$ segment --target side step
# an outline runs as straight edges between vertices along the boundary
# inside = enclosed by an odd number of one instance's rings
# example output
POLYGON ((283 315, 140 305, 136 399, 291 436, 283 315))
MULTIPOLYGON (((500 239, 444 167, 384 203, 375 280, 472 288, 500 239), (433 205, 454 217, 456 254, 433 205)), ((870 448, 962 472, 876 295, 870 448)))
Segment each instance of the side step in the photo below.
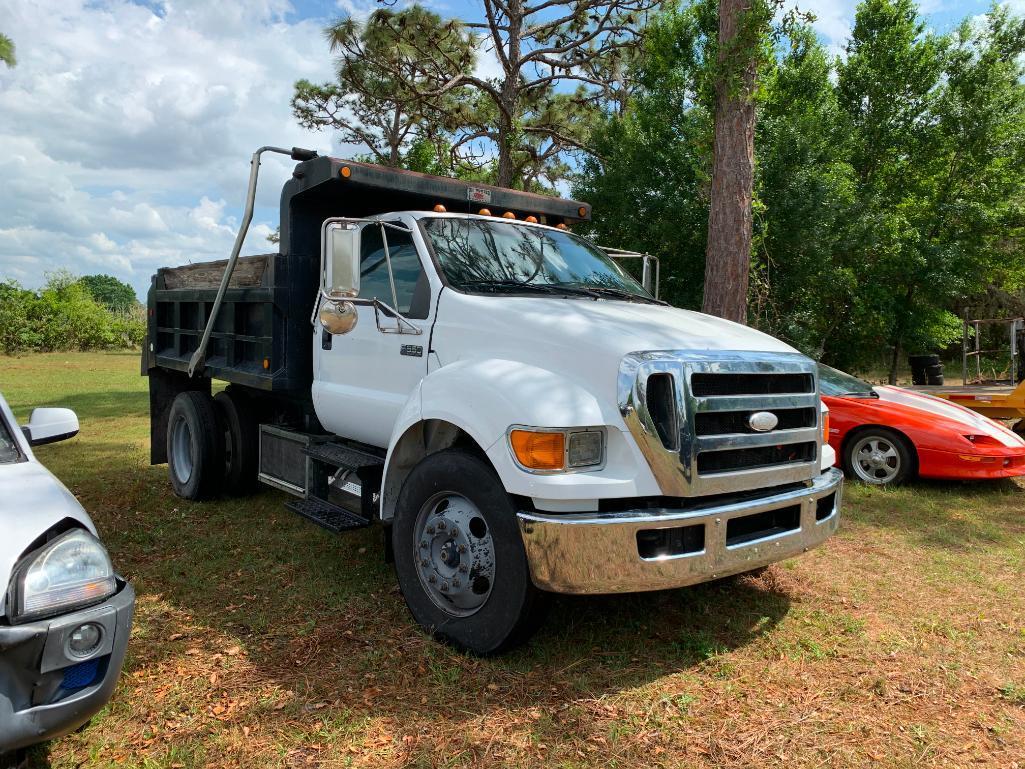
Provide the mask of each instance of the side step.
POLYGON ((330 442, 323 443, 313 443, 303 449, 303 453, 312 459, 335 467, 356 470, 366 467, 383 467, 383 459, 372 454, 353 448, 330 442))
POLYGON ((369 520, 342 507, 321 499, 311 497, 306 499, 286 503, 286 507, 322 527, 336 533, 370 526, 369 520))

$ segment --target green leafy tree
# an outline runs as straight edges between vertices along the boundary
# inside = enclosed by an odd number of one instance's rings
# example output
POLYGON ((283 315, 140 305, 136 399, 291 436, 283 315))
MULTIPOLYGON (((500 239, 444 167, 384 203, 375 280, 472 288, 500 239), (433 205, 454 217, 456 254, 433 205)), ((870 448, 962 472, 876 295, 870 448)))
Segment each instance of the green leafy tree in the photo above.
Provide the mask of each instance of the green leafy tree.
POLYGON ((14 67, 16 63, 15 46, 12 40, 7 36, 0 33, 0 62, 2 62, 8 67, 14 67))
POLYGON ((661 295, 676 305, 700 308, 708 216, 707 188, 711 154, 712 104, 707 82, 706 44, 715 27, 714 9, 707 4, 666 11, 648 24, 643 60, 636 76, 640 85, 621 116, 612 116, 594 130, 591 153, 585 160, 573 189, 574 196, 592 202, 595 220, 580 229, 603 244, 650 253, 661 260, 661 295))
POLYGON ((850 349, 852 341, 890 349, 890 382, 894 381, 902 353, 945 345, 959 336, 959 324, 952 308, 1005 273, 1021 271, 1021 194, 1025 180, 1022 151, 1025 134, 1022 56, 1025 51, 1025 26, 1002 9, 994 8, 981 23, 967 20, 951 37, 928 33, 911 0, 866 0, 859 8, 846 59, 838 65, 837 97, 851 124, 851 162, 855 172, 857 218, 847 231, 851 249, 846 261, 859 283, 847 315, 848 322, 831 341, 839 349, 850 349))
POLYGON ((291 104, 295 117, 304 128, 334 130, 342 143, 355 144, 365 148, 376 163, 401 167, 404 150, 413 143, 434 136, 438 131, 437 123, 427 113, 427 94, 434 94, 430 101, 433 115, 459 95, 450 91, 452 82, 473 68, 474 59, 471 39, 459 21, 447 20, 417 5, 402 10, 378 9, 363 22, 350 17, 339 20, 325 30, 332 52, 337 54, 337 83, 314 84, 304 79, 297 82, 291 104))
POLYGON ((101 304, 114 311, 127 311, 139 302, 135 292, 131 286, 110 275, 100 274, 83 276, 79 280, 94 299, 101 304))

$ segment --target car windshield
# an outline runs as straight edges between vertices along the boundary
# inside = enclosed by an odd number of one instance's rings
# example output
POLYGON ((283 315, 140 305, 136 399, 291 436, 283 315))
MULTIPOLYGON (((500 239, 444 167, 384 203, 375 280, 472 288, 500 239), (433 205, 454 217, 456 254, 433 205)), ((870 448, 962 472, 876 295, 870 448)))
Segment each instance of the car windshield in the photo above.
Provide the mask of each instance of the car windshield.
POLYGON ((0 414, 0 464, 4 464, 16 462, 20 460, 20 452, 14 437, 11 433, 2 414, 0 414))
POLYGON ((835 369, 823 364, 818 365, 821 393, 832 397, 844 396, 877 397, 871 384, 846 373, 835 369))
POLYGON ((507 222, 468 218, 429 217, 422 220, 424 231, 436 254, 446 278, 453 287, 469 293, 530 293, 611 298, 652 302, 656 301, 640 284, 606 254, 580 237, 562 231, 507 222))

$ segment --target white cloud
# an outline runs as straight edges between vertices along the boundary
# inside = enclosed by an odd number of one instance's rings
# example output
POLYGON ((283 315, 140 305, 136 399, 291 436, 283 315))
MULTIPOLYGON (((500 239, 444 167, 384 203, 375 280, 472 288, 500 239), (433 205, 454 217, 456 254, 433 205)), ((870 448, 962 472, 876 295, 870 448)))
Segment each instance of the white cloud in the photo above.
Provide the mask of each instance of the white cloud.
MULTIPOLYGON (((263 144, 309 146, 322 152, 330 150, 330 135, 306 133, 294 123, 288 104, 295 79, 331 79, 333 66, 321 33, 324 19, 286 20, 291 7, 282 0, 251 0, 245 3, 167 2, 152 9, 123 0, 0 0, 3 31, 16 41, 19 61, 15 69, 0 69, 0 274, 37 287, 46 271, 64 267, 79 273, 105 271, 131 282, 142 295, 156 266, 226 257, 234 240, 236 219, 241 213, 252 151, 263 144)), ((265 250, 265 236, 276 227, 280 186, 292 170, 291 160, 264 156, 256 220, 247 241, 247 252, 265 250)))

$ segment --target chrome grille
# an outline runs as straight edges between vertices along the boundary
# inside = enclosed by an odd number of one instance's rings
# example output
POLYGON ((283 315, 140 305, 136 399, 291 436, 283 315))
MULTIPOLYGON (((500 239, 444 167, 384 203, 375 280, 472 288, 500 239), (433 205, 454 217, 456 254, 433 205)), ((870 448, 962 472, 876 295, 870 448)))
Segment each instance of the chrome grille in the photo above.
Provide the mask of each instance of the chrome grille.
POLYGON ((811 479, 818 474, 821 449, 820 410, 815 362, 797 353, 655 351, 634 353, 624 357, 619 377, 619 405, 624 418, 666 496, 693 496, 759 489, 811 479), (751 426, 751 416, 760 412, 769 412, 776 418, 776 427, 762 433, 751 426), (675 433, 667 437, 666 425, 672 425, 675 433), (648 385, 653 379, 661 383, 656 388, 648 385))

